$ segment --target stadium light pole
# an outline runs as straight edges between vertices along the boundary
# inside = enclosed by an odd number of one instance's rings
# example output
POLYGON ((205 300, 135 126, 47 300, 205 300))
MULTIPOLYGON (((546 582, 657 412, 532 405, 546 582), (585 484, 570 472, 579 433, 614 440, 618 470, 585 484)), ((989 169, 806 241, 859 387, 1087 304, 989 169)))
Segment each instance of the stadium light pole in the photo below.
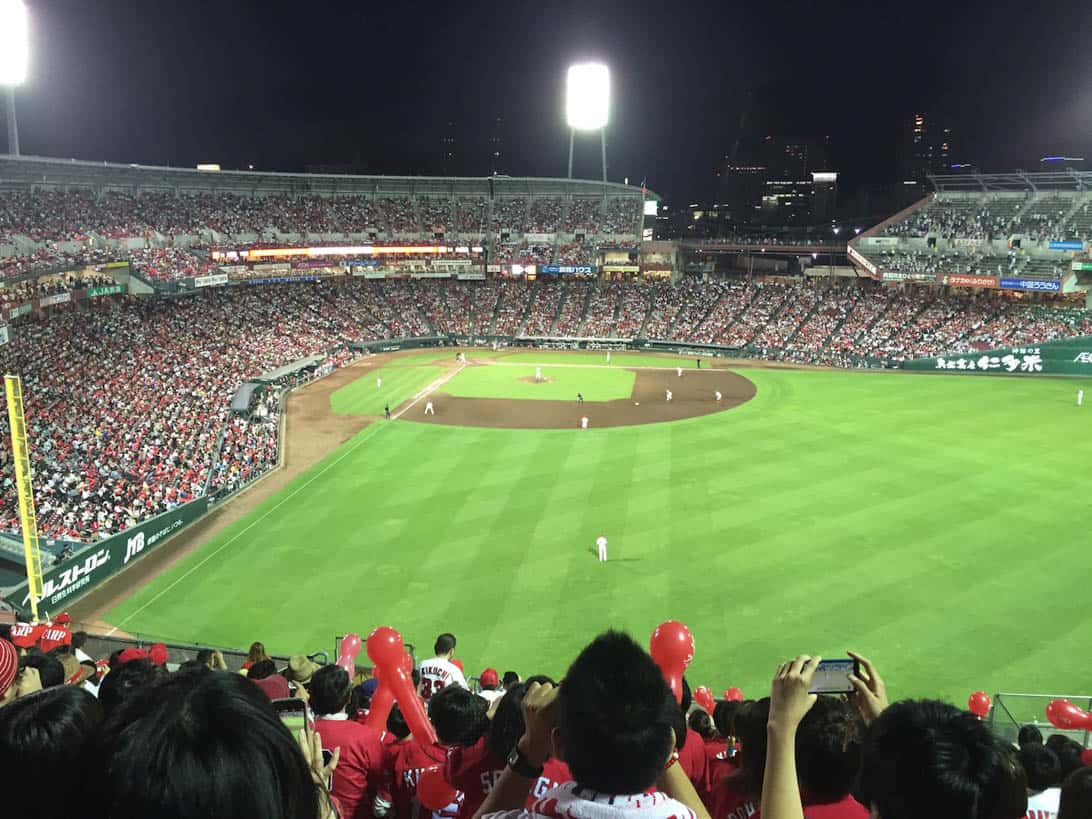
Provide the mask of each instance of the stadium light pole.
POLYGON ((582 63, 570 66, 567 73, 566 96, 566 119, 570 129, 570 140, 568 164, 568 178, 572 179, 575 131, 599 131, 601 137, 602 181, 607 182, 605 131, 609 116, 610 76, 608 67, 601 63, 582 63))
POLYGON ((9 153, 16 156, 20 154, 15 106, 15 88, 24 82, 27 75, 28 53, 28 31, 27 10, 22 0, 0 0, 0 86, 4 86, 8 144, 9 153))

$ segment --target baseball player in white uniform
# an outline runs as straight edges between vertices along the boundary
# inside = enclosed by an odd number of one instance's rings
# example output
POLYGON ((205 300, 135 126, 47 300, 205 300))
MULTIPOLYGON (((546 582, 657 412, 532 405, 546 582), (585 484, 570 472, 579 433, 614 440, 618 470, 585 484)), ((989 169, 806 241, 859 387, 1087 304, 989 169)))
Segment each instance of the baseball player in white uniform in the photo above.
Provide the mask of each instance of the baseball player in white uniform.
POLYGON ((681 378, 683 373, 683 369, 681 367, 677 367, 677 376, 681 378))
POLYGON ((381 377, 377 377, 377 389, 381 389, 382 385, 382 379, 381 377))
POLYGON ((673 398, 673 394, 671 390, 669 389, 667 390, 666 391, 666 401, 670 402, 673 398))
POLYGON ((596 542, 598 549, 598 556, 599 562, 607 562, 607 547, 608 541, 604 535, 601 535, 597 538, 596 542))
POLYGON ((431 414, 435 415, 434 407, 432 401, 428 401, 425 407, 424 414, 431 414))
POLYGON ((609 365, 611 360, 611 355, 610 351, 607 351, 606 356, 606 364, 609 365))
POLYGON ((581 428, 585 431, 588 427, 588 423, 589 419, 585 416, 581 418, 581 428))
POLYGON ((722 395, 720 391, 715 391, 715 399, 717 402, 721 401, 722 397, 722 395))
POLYGON ((535 378, 536 382, 542 382, 542 372, 540 367, 536 367, 535 378))
POLYGON ((1077 405, 1082 407, 1083 403, 1083 397, 1084 393, 1083 389, 1079 389, 1077 396, 1077 405))

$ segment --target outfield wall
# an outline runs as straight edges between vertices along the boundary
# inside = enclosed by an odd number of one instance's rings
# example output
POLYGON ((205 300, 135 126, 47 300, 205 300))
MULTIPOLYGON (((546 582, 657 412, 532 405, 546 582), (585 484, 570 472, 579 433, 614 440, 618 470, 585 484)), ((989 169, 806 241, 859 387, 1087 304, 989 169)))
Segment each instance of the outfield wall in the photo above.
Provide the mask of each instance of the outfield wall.
POLYGON ((917 359, 902 364, 901 369, 919 371, 1025 375, 1092 376, 1092 336, 1081 336, 1040 344, 996 349, 971 353, 959 353, 942 357, 917 359))

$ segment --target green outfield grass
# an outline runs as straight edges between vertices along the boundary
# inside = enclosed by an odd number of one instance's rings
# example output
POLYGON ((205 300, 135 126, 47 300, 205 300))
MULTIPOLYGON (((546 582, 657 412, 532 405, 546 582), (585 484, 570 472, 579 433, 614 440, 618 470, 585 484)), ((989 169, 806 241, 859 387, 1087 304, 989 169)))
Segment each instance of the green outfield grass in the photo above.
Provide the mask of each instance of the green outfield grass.
MULTIPOLYGON (((404 361, 400 364, 392 363, 371 372, 333 392, 330 397, 332 410, 338 414, 383 414, 385 405, 389 404, 392 410, 444 374, 445 370, 442 366, 426 366, 419 363, 415 366, 408 366, 404 361), (377 386, 377 381, 382 378, 382 387, 377 386)), ((429 361, 437 359, 433 354, 429 361)))
POLYGON ((545 382, 534 383, 536 366, 472 366, 464 369, 442 387, 442 391, 454 396, 482 398, 505 398, 551 400, 576 400, 577 393, 581 393, 588 402, 608 401, 628 398, 632 393, 636 376, 633 371, 614 367, 588 368, 545 366, 541 368, 545 382))
POLYGON ((697 640, 691 685, 741 686, 747 695, 763 696, 778 661, 803 651, 833 656, 855 647, 879 663, 893 697, 936 694, 963 704, 971 690, 1079 692, 1087 685, 1087 542, 1092 523, 1087 476, 1092 407, 1075 407, 1075 381, 754 369, 757 398, 737 410, 667 424, 582 431, 491 430, 400 422, 372 425, 317 467, 119 605, 107 619, 127 631, 236 647, 261 639, 273 653, 332 650, 334 635, 391 623, 426 653, 438 631, 453 630, 469 673, 490 666, 559 675, 583 644, 608 625, 628 629, 643 643, 658 622, 673 617, 689 624, 697 640), (611 563, 597 563, 593 541, 602 532, 610 539, 611 563))

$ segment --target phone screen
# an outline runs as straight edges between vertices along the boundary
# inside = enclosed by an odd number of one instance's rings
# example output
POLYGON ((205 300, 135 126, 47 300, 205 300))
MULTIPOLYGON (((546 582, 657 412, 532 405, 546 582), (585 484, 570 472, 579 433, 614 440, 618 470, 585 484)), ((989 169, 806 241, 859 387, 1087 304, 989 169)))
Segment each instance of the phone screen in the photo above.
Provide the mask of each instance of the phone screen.
POLYGON ((858 669, 858 662, 850 658, 821 660, 816 670, 809 693, 818 694, 848 693, 854 690, 849 681, 849 676, 856 673, 858 669))
POLYGON ((279 717, 295 738, 300 730, 310 733, 310 722, 308 718, 306 702, 299 699, 292 698, 272 700, 272 704, 279 717))

